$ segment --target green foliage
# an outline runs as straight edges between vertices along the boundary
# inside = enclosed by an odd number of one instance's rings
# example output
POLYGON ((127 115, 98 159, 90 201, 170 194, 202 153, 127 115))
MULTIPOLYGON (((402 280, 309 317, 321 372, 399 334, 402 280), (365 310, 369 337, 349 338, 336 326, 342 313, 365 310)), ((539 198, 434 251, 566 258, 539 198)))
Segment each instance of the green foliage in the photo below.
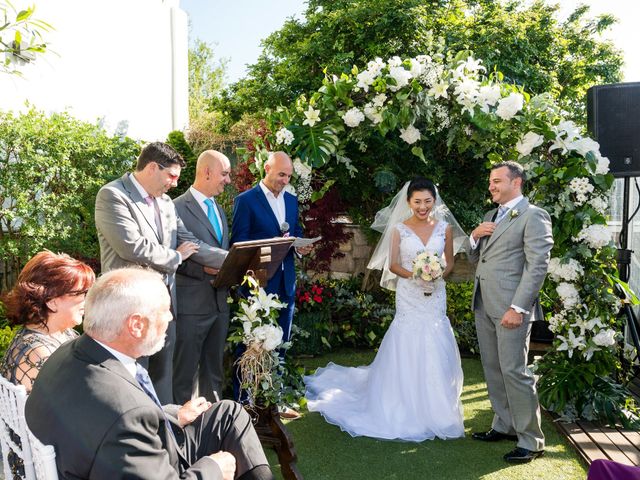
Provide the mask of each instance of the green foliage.
POLYGON ((587 88, 596 84, 620 81, 622 57, 612 44, 599 36, 616 21, 609 15, 602 15, 592 19, 588 17, 588 7, 580 5, 564 23, 557 20, 559 4, 548 4, 544 1, 526 2, 519 0, 460 0, 429 2, 418 0, 310 0, 303 19, 291 18, 280 29, 263 40, 263 51, 257 62, 250 66, 247 77, 230 86, 215 103, 215 107, 225 118, 223 124, 229 126, 247 112, 252 113, 289 104, 302 94, 317 90, 321 85, 323 72, 350 73, 354 64, 361 65, 377 56, 386 59, 394 55, 413 56, 433 50, 434 45, 441 45, 450 51, 473 49, 474 54, 485 61, 490 72, 498 64, 507 81, 526 86, 528 91, 535 93, 551 92, 564 107, 578 116, 584 115, 584 96, 587 88))
POLYGON ((456 283, 450 282, 446 282, 447 296, 447 314, 453 329, 459 348, 462 352, 467 352, 475 354, 479 354, 479 349, 475 325, 475 319, 473 311, 470 309, 473 290, 473 282, 456 283))
POLYGON ((174 199, 186 191, 194 183, 197 158, 190 145, 186 140, 182 131, 171 131, 167 138, 167 143, 175 149, 182 156, 186 163, 186 167, 182 168, 177 187, 169 191, 169 195, 174 199))
POLYGON ((94 205, 96 192, 102 185, 130 170, 140 147, 132 139, 109 136, 100 126, 76 120, 66 113, 58 113, 48 116, 34 108, 23 114, 0 112, 0 207, 0 259, 4 262, 3 291, 9 287, 9 271, 17 273, 28 258, 44 248, 65 252, 80 258, 97 258, 99 254, 94 221, 94 205))
POLYGON ((54 29, 49 24, 41 20, 34 18, 35 5, 19 11, 7 0, 1 0, 0 5, 0 55, 4 55, 4 60, 0 64, 0 72, 20 75, 18 67, 35 60, 37 55, 44 54, 47 50, 48 46, 42 35, 54 29))
MULTIPOLYGON (((393 318, 395 311, 395 294, 377 287, 370 291, 362 291, 362 277, 340 280, 330 279, 312 280, 303 275, 298 280, 294 326, 297 331, 297 338, 292 347, 292 353, 296 355, 315 355, 342 347, 375 348, 379 346, 393 318)), ((472 285, 447 283, 448 314, 455 332, 459 347, 463 351, 478 353, 473 314, 470 310, 470 299, 472 285)))

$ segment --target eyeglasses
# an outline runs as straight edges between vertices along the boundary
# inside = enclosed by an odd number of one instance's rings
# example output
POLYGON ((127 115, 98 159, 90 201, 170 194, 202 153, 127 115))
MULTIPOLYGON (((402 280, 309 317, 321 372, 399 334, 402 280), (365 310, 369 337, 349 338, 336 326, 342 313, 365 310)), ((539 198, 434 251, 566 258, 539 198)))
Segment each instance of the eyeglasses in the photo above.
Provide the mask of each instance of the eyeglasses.
POLYGON ((71 291, 67 293, 67 295, 72 296, 86 296, 88 289, 87 290, 83 290, 71 291))
MULTIPOLYGON (((177 173, 174 171, 168 171, 169 176, 173 179, 178 179, 180 175, 180 171, 179 169, 177 173)), ((165 166, 157 162, 155 162, 158 166, 161 171, 167 170, 170 167, 166 166, 165 166)))

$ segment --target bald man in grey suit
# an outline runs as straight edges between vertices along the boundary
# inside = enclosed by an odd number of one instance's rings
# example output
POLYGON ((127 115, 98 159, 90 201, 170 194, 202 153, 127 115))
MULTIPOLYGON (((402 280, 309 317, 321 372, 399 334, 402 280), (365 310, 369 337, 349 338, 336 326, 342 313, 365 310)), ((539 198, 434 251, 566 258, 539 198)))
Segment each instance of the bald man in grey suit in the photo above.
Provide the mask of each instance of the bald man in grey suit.
MULTIPOLYGON (((223 359, 229 323, 228 287, 214 288, 212 284, 218 272, 188 258, 178 269, 176 277, 177 295, 176 347, 174 357, 174 396, 177 403, 185 403, 195 391, 212 401, 222 397, 224 374, 223 359)), ((223 153, 208 149, 200 155, 197 162, 194 184, 183 194, 174 200, 176 209, 186 228, 202 241, 225 250, 229 249, 229 232, 226 215, 215 200, 230 182, 230 161, 223 153)))
MULTIPOLYGON (((177 185, 181 170, 185 163, 181 156, 169 145, 159 142, 155 142, 146 145, 141 151, 134 173, 128 173, 102 187, 97 195, 95 207, 95 220, 100 247, 102 272, 131 265, 147 266, 161 273, 171 295, 173 312, 176 313, 176 296, 175 273, 179 265, 187 259, 214 268, 219 268, 227 254, 226 250, 205 244, 185 228, 171 200, 166 192, 177 185)), ((159 396, 163 403, 172 403, 173 356, 175 341, 175 322, 168 327, 166 346, 149 360, 149 371, 159 396)))
POLYGON ((532 319, 541 317, 538 298, 547 270, 553 241, 550 217, 546 211, 531 204, 522 194, 524 175, 523 167, 515 162, 504 162, 494 166, 490 173, 489 188, 493 201, 501 207, 488 212, 483 221, 471 234, 469 260, 477 264, 472 301, 481 356, 490 399, 495 414, 490 431, 473 433, 473 439, 490 442, 504 440, 518 441, 516 448, 505 455, 504 459, 510 463, 527 463, 544 453, 544 436, 541 429, 540 409, 533 375, 527 367, 527 361, 532 319))

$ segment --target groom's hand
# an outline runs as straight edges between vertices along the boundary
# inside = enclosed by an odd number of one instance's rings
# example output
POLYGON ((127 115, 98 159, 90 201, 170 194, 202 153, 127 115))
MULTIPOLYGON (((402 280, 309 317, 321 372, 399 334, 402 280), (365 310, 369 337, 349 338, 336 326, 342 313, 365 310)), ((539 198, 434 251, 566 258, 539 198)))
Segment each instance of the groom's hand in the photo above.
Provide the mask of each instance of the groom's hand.
POLYGON ((523 320, 523 314, 517 312, 513 309, 509 308, 502 317, 501 321, 501 325, 506 328, 513 329, 518 327, 522 324, 523 320))
POLYGON ((492 222, 483 222, 476 227, 472 232, 472 235, 475 241, 479 241, 483 237, 492 235, 497 225, 496 223, 492 222))

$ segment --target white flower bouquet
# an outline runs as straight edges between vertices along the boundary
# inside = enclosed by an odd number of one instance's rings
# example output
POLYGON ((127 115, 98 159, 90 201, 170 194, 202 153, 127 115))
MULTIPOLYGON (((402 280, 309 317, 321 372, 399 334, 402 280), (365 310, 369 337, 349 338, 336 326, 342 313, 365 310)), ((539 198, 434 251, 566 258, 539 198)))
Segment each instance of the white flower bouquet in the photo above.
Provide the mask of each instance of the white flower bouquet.
POLYGON ((425 295, 430 295, 433 291, 435 287, 434 283, 437 279, 442 278, 446 264, 444 258, 435 252, 424 251, 419 253, 413 261, 413 279, 425 281, 425 295))
POLYGON ((281 393, 282 362, 278 354, 278 349, 288 349, 291 343, 283 343, 283 332, 277 321, 279 310, 285 307, 286 303, 281 302, 276 294, 268 294, 261 288, 253 277, 247 276, 242 283, 248 284, 250 294, 248 298, 239 300, 239 308, 232 320, 242 325, 232 337, 232 339, 244 343, 246 350, 236 362, 240 371, 241 387, 248 392, 249 402, 252 406, 259 402, 265 405, 277 403, 281 393))

